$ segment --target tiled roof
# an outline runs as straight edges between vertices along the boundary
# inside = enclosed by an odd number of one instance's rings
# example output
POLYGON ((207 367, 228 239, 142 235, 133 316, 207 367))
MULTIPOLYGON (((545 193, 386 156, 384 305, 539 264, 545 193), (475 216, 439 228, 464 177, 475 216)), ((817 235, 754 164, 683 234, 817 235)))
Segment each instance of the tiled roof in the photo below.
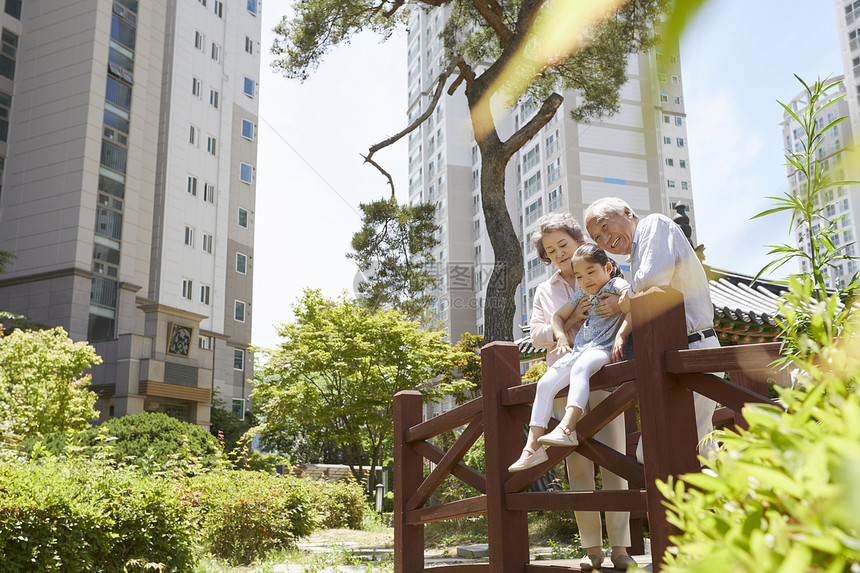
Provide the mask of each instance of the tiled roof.
MULTIPOLYGON (((733 321, 772 327, 777 327, 773 317, 778 315, 777 298, 788 289, 784 286, 761 280, 752 285, 754 277, 714 268, 704 265, 709 282, 711 297, 714 308, 715 319, 727 319, 733 321)), ((524 337, 516 341, 518 345, 521 356, 544 354, 543 350, 536 349, 531 343, 527 325, 523 329, 524 337)))

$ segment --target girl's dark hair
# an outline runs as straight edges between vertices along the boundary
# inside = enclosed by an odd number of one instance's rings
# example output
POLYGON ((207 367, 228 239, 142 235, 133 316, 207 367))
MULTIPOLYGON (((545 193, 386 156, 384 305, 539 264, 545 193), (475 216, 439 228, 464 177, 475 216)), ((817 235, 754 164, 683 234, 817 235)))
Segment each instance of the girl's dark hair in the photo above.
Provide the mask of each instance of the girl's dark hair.
POLYGON ((603 266, 608 262, 612 264, 612 269, 610 273, 610 278, 621 277, 622 272, 619 266, 614 259, 610 258, 605 251, 596 245, 592 244, 584 244, 577 249, 572 257, 571 264, 578 260, 583 260, 603 266))

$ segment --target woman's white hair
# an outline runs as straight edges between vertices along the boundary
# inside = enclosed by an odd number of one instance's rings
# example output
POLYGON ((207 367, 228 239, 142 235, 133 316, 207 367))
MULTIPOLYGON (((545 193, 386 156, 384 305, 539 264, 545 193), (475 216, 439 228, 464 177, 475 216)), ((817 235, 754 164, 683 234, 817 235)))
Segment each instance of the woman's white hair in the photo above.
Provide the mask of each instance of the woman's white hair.
POLYGON ((558 212, 553 212, 540 217, 536 223, 536 227, 531 236, 531 240, 538 253, 539 258, 546 264, 550 264, 551 260, 547 255, 542 242, 543 236, 548 233, 556 231, 565 231, 576 242, 580 244, 586 243, 583 231, 580 225, 572 215, 568 213, 558 212))
POLYGON ((627 202, 617 197, 603 197, 593 202, 588 208, 586 212, 586 221, 592 217, 601 218, 607 217, 610 213, 615 213, 619 215, 624 215, 625 209, 629 210, 634 218, 639 218, 627 202))

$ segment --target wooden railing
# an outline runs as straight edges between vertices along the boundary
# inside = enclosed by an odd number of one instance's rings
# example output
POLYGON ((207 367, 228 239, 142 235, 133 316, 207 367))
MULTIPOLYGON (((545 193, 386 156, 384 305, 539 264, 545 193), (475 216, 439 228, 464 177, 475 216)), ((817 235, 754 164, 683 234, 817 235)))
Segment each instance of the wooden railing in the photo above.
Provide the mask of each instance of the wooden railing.
MULTIPOLYGON (((487 514, 489 563, 444 566, 444 571, 508 573, 563 571, 574 568, 529 563, 527 511, 625 511, 647 513, 654 571, 659 570, 671 535, 677 533, 667 521, 655 481, 700 469, 692 391, 699 392, 724 405, 714 414, 714 423, 744 426, 740 411, 747 402, 773 403, 767 397, 767 377, 773 375, 768 366, 779 356, 779 343, 695 350, 688 350, 682 295, 673 291, 658 291, 634 298, 632 310, 635 360, 605 366, 591 378, 591 390, 615 388, 612 394, 582 418, 576 428, 581 442, 575 451, 628 481, 629 490, 573 492, 527 492, 528 487, 571 452, 573 448, 553 447, 548 449, 549 460, 533 469, 511 474, 506 467, 518 458, 524 444, 523 424, 528 422, 536 385, 521 385, 518 349, 513 343, 490 343, 482 349, 482 396, 428 421, 422 421, 422 395, 415 391, 399 392, 394 399, 394 516, 396 573, 424 572, 424 523, 487 514), (638 402, 645 461, 643 466, 626 452, 619 452, 593 439, 594 434, 638 402), (482 495, 439 505, 425 505, 449 474, 477 490, 482 495), (483 432, 484 438, 486 476, 464 464, 461 460, 483 432), (428 440, 441 434, 465 426, 448 452, 438 449, 428 440), (436 465, 426 478, 422 477, 425 459, 436 465), (730 371, 731 381, 708 373, 730 371)), ((637 429, 628 427, 632 444, 637 440, 637 429)))

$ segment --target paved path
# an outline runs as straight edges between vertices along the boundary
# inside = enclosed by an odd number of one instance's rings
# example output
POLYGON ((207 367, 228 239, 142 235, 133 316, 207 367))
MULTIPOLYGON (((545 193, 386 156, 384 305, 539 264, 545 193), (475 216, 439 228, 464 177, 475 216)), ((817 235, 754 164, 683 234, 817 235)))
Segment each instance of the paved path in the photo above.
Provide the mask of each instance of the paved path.
MULTIPOLYGON (((342 549, 366 561, 359 565, 349 565, 331 566, 318 571, 321 573, 366 573, 383 570, 384 566, 368 568, 368 564, 377 561, 390 563, 393 558, 393 549, 379 546, 365 546, 349 542, 336 544, 311 538, 298 543, 299 548, 320 555, 342 549)), ((432 553, 425 553, 425 567, 450 564, 482 563, 487 561, 487 544, 457 547, 457 556, 442 556, 432 553)), ((578 559, 570 560, 550 559, 552 555, 552 547, 533 547, 531 551, 531 560, 534 564, 565 566, 570 571, 578 571, 578 559)), ((305 566, 283 564, 273 567, 273 573, 306 573, 305 566)), ((650 566, 651 561, 650 554, 633 557, 640 566, 650 566)), ((609 567, 604 571, 612 571, 610 561, 607 557, 604 563, 609 567)), ((646 552, 648 548, 646 539, 646 552)))

